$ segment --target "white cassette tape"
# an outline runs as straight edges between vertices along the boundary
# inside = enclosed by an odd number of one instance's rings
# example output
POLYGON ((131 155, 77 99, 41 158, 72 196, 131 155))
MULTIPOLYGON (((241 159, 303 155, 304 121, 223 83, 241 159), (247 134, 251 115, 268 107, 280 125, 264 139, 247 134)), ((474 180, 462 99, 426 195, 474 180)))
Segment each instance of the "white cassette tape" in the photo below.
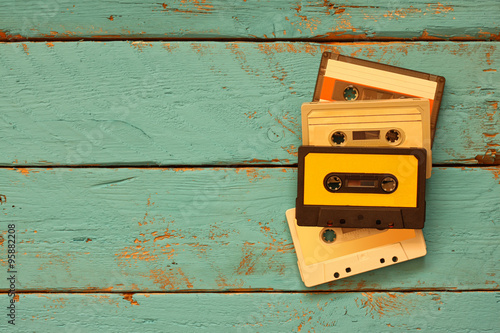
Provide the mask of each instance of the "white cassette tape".
POLYGON ((298 260, 298 264, 302 280, 307 287, 313 286, 358 274, 424 256, 426 252, 426 247, 422 231, 413 229, 387 229, 383 230, 373 229, 302 227, 296 224, 295 209, 288 209, 286 215, 298 260))
POLYGON ((303 145, 318 146, 357 147, 380 147, 425 148, 427 152, 427 178, 431 177, 432 164, 429 99, 407 98, 405 99, 379 100, 368 100, 352 102, 343 101, 333 102, 322 102, 304 103, 301 110, 303 145))

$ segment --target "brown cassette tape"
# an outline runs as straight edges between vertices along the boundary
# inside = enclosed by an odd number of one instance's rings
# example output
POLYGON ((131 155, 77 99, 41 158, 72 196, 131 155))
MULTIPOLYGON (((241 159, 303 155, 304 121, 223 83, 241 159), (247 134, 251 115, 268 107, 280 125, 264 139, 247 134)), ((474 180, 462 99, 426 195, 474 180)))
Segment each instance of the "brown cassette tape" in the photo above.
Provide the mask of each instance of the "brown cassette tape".
POLYGON ((432 142, 434 138, 439 111, 445 83, 444 77, 364 60, 329 52, 324 52, 322 57, 313 98, 313 102, 326 101, 346 101, 380 99, 395 99, 411 97, 424 98, 428 99, 430 104, 431 134, 432 142))

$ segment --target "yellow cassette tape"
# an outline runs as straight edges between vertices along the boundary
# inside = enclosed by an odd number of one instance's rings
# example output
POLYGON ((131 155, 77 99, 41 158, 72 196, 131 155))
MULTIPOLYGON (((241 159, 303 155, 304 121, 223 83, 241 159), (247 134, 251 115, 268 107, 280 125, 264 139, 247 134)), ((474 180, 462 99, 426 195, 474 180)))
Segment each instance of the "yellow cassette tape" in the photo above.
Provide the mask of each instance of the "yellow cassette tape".
POLYGON ((424 227, 425 217, 425 194, 426 150, 422 148, 351 148, 301 146, 299 150, 298 189, 296 204, 297 223, 301 226, 313 226, 355 228, 375 228, 420 229, 424 227))
POLYGON ((417 147, 425 148, 427 152, 427 178, 430 178, 432 169, 432 160, 430 126, 429 103, 428 99, 414 98, 386 100, 370 100, 355 102, 345 102, 306 103, 302 104, 302 131, 303 145, 345 147, 396 147, 400 148, 417 147))
POLYGON ((298 265, 302 280, 309 287, 347 277, 424 256, 426 252, 426 247, 422 231, 411 229, 388 230, 321 227, 302 227, 297 224, 295 208, 285 212, 298 260, 298 265))

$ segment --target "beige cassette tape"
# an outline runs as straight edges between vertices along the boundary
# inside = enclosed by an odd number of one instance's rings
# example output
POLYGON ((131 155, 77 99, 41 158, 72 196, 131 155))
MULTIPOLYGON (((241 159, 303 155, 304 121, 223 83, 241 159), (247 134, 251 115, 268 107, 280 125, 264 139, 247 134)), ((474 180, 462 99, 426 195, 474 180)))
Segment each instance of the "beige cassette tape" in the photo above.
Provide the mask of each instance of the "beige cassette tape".
POLYGON ((344 278, 372 270, 396 264, 426 255, 426 247, 422 231, 413 229, 387 229, 383 230, 373 229, 305 227, 298 226, 295 217, 295 209, 290 209, 285 212, 298 260, 298 265, 303 283, 309 287, 344 278))
POLYGON ((318 146, 353 147, 397 147, 408 148, 415 147, 427 149, 427 178, 431 177, 432 165, 432 159, 429 103, 428 99, 414 98, 379 100, 368 100, 352 102, 341 101, 335 102, 322 102, 304 103, 301 110, 303 145, 318 146))

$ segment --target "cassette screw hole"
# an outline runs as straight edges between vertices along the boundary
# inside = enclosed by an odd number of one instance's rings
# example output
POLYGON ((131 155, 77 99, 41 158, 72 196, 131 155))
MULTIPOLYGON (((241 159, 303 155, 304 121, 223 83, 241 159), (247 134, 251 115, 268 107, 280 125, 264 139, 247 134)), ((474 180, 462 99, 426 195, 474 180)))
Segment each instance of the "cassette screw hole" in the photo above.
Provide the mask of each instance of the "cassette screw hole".
POLYGON ((381 220, 376 220, 376 224, 379 225, 381 224, 381 220))
POLYGON ((346 222, 346 220, 344 219, 340 219, 340 224, 345 224, 346 222))
POLYGON ((343 96, 346 101, 353 101, 358 99, 359 95, 359 93, 357 89, 353 86, 349 86, 344 89, 343 96))
POLYGON ((341 275, 337 272, 335 272, 334 275, 335 278, 337 278, 341 275))
POLYGON ((335 145, 339 145, 343 144, 346 140, 346 136, 345 133, 341 132, 334 132, 332 135, 331 139, 332 141, 335 145))
POLYGON ((352 272, 351 271, 351 268, 349 267, 348 267, 344 270, 348 273, 352 272))
POLYGON ((385 259, 383 258, 381 258, 380 261, 380 263, 383 263, 381 264, 385 263, 385 259))
POLYGON ((393 144, 399 142, 401 138, 401 134, 398 130, 392 129, 387 132, 385 137, 388 142, 393 144))
POLYGON ((323 230, 321 236, 322 240, 326 243, 333 243, 336 239, 336 234, 334 230, 326 228, 326 229, 323 230))
POLYGON ((394 192, 396 188, 397 184, 396 180, 394 178, 390 177, 385 177, 381 182, 381 184, 382 190, 388 193, 394 192))
POLYGON ((395 255, 392 259, 393 262, 397 262, 398 261, 398 257, 396 256, 395 255))
POLYGON ((340 177, 336 176, 331 176, 327 178, 326 183, 327 190, 331 191, 329 192, 334 192, 339 190, 340 189, 342 185, 342 181, 340 177))

